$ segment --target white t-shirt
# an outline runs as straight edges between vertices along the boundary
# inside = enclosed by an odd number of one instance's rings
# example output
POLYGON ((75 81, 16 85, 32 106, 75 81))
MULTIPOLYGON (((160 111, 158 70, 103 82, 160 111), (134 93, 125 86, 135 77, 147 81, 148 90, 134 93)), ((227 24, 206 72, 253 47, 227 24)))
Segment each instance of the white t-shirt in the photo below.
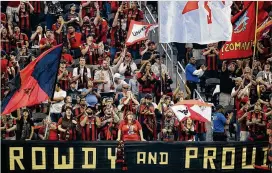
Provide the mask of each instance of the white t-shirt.
MULTIPOLYGON (((61 113, 62 107, 64 104, 64 99, 63 101, 56 103, 52 104, 51 108, 50 109, 50 113, 61 113)), ((54 96, 54 98, 60 97, 64 97, 65 99, 66 95, 66 91, 60 90, 59 92, 55 91, 54 96)))

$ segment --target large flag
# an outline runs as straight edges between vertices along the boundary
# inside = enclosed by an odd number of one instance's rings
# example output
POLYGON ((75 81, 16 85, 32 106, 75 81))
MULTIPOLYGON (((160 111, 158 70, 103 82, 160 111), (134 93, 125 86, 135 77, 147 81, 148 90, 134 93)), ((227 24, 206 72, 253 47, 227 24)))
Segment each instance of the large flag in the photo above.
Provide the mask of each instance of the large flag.
POLYGON ((172 42, 187 43, 195 43, 204 44, 213 43, 221 41, 230 41, 232 34, 231 13, 231 9, 232 1, 159 1, 159 35, 160 43, 168 43, 172 42))
POLYGON ((9 94, 3 100, 1 104, 1 110, 2 114, 7 114, 12 112, 17 109, 25 106, 29 106, 41 103, 42 102, 53 96, 57 75, 59 65, 62 51, 62 45, 58 45, 46 51, 40 55, 37 59, 33 61, 21 71, 17 74, 15 78, 11 81, 10 90, 9 94))
POLYGON ((188 117, 189 117, 193 120, 196 120, 204 122, 210 122, 211 120, 212 108, 212 104, 207 103, 197 100, 185 100, 176 104, 171 107, 172 110, 175 114, 179 121, 182 121, 188 117))
POLYGON ((149 32, 159 26, 156 24, 147 24, 143 22, 139 22, 132 20, 130 23, 129 29, 127 34, 126 45, 128 46, 132 45, 137 42, 141 41, 147 38, 149 32))
POLYGON ((247 7, 237 14, 232 18, 233 28, 232 40, 224 44, 220 51, 220 55, 219 56, 221 60, 225 59, 246 58, 252 56, 253 53, 252 48, 254 42, 254 38, 256 21, 256 15, 255 2, 250 2, 247 7))

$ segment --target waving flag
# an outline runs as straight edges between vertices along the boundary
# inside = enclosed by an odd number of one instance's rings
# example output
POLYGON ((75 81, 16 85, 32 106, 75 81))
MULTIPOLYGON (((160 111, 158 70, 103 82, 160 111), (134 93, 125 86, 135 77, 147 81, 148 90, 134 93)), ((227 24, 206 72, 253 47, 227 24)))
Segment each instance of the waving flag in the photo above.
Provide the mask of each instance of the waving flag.
POLYGON ((230 41, 232 34, 231 13, 231 9, 232 1, 159 1, 159 25, 160 27, 159 32, 160 43, 168 43, 172 42, 187 43, 195 43, 204 44, 213 43, 221 41, 230 41))
POLYGON ((204 122, 209 122, 211 121, 211 117, 212 109, 211 111, 212 104, 207 103, 197 100, 185 100, 176 104, 171 107, 172 110, 175 114, 179 121, 183 121, 185 118, 189 117, 193 120, 196 120, 204 122))
POLYGON ((269 33, 270 29, 272 26, 272 20, 269 16, 258 28, 256 32, 257 32, 257 40, 261 39, 266 35, 269 33))
POLYGON ((249 2, 247 7, 232 18, 233 27, 233 31, 232 40, 224 44, 220 51, 220 55, 219 56, 221 60, 225 59, 246 58, 250 56, 252 56, 253 53, 252 48, 254 40, 255 29, 256 21, 256 15, 255 2, 249 2))
POLYGON ((148 35, 148 33, 157 27, 159 26, 156 24, 147 24, 143 22, 139 22, 132 20, 130 23, 129 30, 127 35, 126 44, 128 46, 132 45, 137 42, 144 40, 148 35))
POLYGON ((62 45, 58 45, 46 51, 40 55, 37 59, 33 61, 21 71, 17 74, 15 78, 11 82, 10 91, 6 98, 5 97, 1 105, 1 110, 2 114, 7 114, 12 112, 17 109, 25 106, 29 106, 41 103, 42 102, 53 96, 57 75, 59 65, 62 51, 62 45))

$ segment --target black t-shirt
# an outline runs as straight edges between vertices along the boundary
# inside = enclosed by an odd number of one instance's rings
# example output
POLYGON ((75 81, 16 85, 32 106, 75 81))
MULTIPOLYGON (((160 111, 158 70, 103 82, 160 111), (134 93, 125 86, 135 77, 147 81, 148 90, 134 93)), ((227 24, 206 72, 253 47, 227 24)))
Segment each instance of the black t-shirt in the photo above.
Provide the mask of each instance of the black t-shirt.
POLYGON ((231 94, 231 92, 233 88, 234 86, 235 88, 235 82, 231 79, 235 77, 236 77, 234 73, 230 73, 227 68, 224 72, 221 72, 220 81, 220 92, 223 93, 231 94))
POLYGON ((74 90, 69 89, 67 92, 67 96, 71 96, 72 98, 72 104, 76 104, 77 100, 77 96, 80 95, 80 92, 76 90, 72 91, 74 90))

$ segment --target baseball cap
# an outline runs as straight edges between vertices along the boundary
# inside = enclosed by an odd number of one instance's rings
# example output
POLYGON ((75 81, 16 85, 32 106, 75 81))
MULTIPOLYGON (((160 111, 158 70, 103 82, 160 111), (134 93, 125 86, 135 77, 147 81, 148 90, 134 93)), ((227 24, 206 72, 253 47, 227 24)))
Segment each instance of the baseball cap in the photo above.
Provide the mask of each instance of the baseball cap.
POLYGON ((217 105, 216 108, 216 110, 224 109, 225 108, 221 105, 217 105))
POLYGON ((115 73, 113 77, 113 78, 117 78, 121 79, 122 77, 122 75, 118 73, 115 73))

